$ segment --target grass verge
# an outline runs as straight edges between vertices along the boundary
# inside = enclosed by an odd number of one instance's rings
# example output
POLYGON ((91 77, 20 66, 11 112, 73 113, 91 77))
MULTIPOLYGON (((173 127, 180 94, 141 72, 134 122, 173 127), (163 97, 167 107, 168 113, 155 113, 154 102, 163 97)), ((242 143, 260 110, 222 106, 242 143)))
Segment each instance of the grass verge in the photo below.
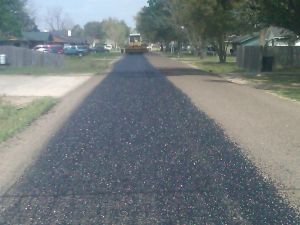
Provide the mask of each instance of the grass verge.
POLYGON ((300 73, 295 72, 297 73, 285 72, 281 71, 279 72, 267 73, 263 73, 252 76, 245 76, 243 77, 251 81, 257 88, 267 90, 279 95, 293 100, 300 101, 300 73))
POLYGON ((114 53, 93 54, 93 53, 82 57, 76 56, 65 56, 65 65, 61 67, 55 67, 51 66, 45 67, 14 67, 0 68, 0 74, 8 74, 14 75, 14 74, 37 75, 47 75, 52 74, 50 75, 82 74, 86 73, 91 74, 99 74, 109 67, 109 64, 115 59, 121 55, 121 53, 114 53))
POLYGON ((26 106, 22 108, 13 105, 0 100, 0 143, 6 140, 29 125, 37 118, 49 110, 56 103, 56 99, 49 97, 45 97, 34 101, 30 103, 26 106))
POLYGON ((180 61, 186 63, 193 65, 202 70, 215 73, 224 74, 236 74, 237 77, 250 81, 253 86, 259 89, 266 90, 279 95, 293 100, 300 101, 300 68, 281 69, 270 73, 264 73, 253 75, 246 74, 244 70, 237 67, 236 62, 236 58, 231 56, 227 57, 227 63, 218 63, 218 57, 214 56, 210 56, 202 59, 199 57, 188 55, 175 55, 167 54, 166 56, 180 61))
POLYGON ((196 56, 190 55, 175 55, 167 54, 167 57, 175 59, 192 65, 197 67, 202 70, 215 73, 227 73, 242 72, 243 70, 237 67, 236 62, 236 57, 228 56, 227 58, 227 62, 225 63, 220 63, 219 60, 218 56, 209 56, 202 58, 196 56))

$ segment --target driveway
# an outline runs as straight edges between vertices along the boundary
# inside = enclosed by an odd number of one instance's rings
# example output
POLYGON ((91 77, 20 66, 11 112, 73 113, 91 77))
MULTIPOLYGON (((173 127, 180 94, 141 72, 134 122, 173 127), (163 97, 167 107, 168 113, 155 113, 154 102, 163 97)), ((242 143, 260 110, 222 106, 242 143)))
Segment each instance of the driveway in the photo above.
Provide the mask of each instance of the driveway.
POLYGON ((35 97, 40 97, 45 96, 58 97, 58 98, 63 96, 80 85, 86 81, 91 77, 87 75, 85 76, 42 76, 20 75, 0 75, 0 96, 12 96, 35 97))

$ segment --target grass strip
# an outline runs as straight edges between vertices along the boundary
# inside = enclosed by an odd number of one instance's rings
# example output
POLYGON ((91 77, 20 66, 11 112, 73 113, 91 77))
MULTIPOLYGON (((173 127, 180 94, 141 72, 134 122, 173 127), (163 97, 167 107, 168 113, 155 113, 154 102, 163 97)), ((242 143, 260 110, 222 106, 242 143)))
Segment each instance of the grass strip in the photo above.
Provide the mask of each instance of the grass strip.
POLYGON ((35 100, 24 107, 18 107, 6 102, 0 100, 0 142, 4 141, 11 137, 18 132, 19 132, 29 125, 36 119, 49 110, 55 104, 57 100, 53 98, 49 97, 45 97, 40 99, 35 100))
POLYGON ((102 72, 109 67, 109 64, 115 59, 121 55, 121 53, 92 53, 83 57, 75 56, 64 56, 65 60, 65 65, 61 67, 48 66, 42 67, 12 67, 0 68, 0 74, 13 75, 19 74, 32 75, 62 75, 73 74, 71 75, 80 74, 85 74, 83 73, 92 74, 98 74, 102 72))
POLYGON ((203 58, 197 57, 197 56, 181 54, 182 55, 175 55, 167 54, 166 56, 192 65, 202 70, 215 73, 229 73, 242 72, 243 70, 236 65, 236 57, 231 56, 227 56, 227 62, 225 63, 220 63, 219 60, 218 56, 207 56, 203 58))
POLYGON ((276 72, 276 71, 272 73, 263 73, 252 76, 245 76, 243 77, 249 80, 253 83, 260 89, 262 89, 267 90, 279 95, 293 100, 300 101, 300 73, 297 72, 293 73, 286 71, 288 72, 276 72))
POLYGON ((256 88, 266 90, 287 98, 298 101, 300 101, 300 68, 280 69, 270 73, 262 73, 254 75, 250 75, 236 65, 236 58, 231 56, 227 57, 227 63, 219 63, 217 56, 209 56, 202 59, 200 57, 189 55, 175 55, 167 54, 166 56, 177 60, 186 63, 193 65, 202 70, 210 72, 222 74, 235 73, 241 78, 245 79, 251 82, 256 88))

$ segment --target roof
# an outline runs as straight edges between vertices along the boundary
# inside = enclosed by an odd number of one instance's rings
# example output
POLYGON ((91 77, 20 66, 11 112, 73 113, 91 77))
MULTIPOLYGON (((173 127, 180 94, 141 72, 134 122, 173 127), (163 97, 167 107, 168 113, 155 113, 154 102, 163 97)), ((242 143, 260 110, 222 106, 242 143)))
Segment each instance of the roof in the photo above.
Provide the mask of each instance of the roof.
POLYGON ((287 36, 291 36, 296 35, 293 32, 284 28, 282 28, 278 27, 272 26, 268 28, 265 36, 266 38, 266 40, 278 39, 287 37, 287 36))
POLYGON ((260 44, 260 40, 258 37, 247 41, 247 43, 244 43, 244 46, 259 46, 260 44))
POLYGON ((71 44, 84 44, 91 43, 94 41, 86 37, 80 37, 68 36, 68 33, 65 31, 54 31, 52 32, 51 33, 54 42, 64 43, 71 44))
POLYGON ((30 41, 44 41, 46 42, 51 40, 51 34, 48 32, 22 32, 22 34, 23 40, 30 41))
POLYGON ((257 34, 248 34, 250 35, 238 36, 236 37, 231 40, 232 43, 235 44, 242 44, 240 45, 247 44, 248 42, 252 42, 254 40, 259 39, 259 35, 257 34))

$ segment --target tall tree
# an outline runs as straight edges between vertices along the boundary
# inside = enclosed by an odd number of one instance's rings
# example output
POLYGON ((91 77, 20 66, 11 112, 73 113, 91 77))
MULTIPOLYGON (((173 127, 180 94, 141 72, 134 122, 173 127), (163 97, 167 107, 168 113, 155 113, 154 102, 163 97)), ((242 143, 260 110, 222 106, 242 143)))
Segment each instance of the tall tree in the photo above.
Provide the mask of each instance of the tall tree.
POLYGON ((251 7, 253 11, 258 13, 258 17, 259 23, 263 25, 263 26, 268 25, 272 25, 285 28, 290 30, 294 32, 300 36, 300 0, 263 0, 265 1, 258 0, 251 0, 251 7))
POLYGON ((0 37, 5 38, 15 36, 20 36, 22 30, 32 30, 37 27, 36 26, 34 22, 34 19, 30 16, 26 10, 26 0, 0 0, 0 37))
POLYGON ((181 26, 175 22, 172 18, 172 16, 167 4, 167 1, 163 0, 149 0, 148 2, 149 6, 144 7, 138 14, 136 18, 137 30, 145 37, 150 41, 155 42, 167 43, 171 41, 177 40, 180 33, 181 26))
POLYGON ((185 25, 188 29, 198 33, 202 38, 214 46, 217 50, 220 62, 226 62, 227 45, 226 41, 229 36, 235 34, 240 34, 246 31, 253 29, 253 25, 249 19, 249 14, 247 13, 248 1, 244 0, 188 0, 184 1, 176 0, 169 0, 170 7, 173 13, 181 23, 185 25))
POLYGON ((92 21, 90 22, 89 22, 84 25, 84 29, 85 35, 86 35, 95 39, 103 39, 105 34, 104 33, 103 28, 101 23, 96 21, 92 21))
POLYGON ((103 20, 101 24, 103 28, 103 30, 105 34, 106 39, 108 39, 114 42, 115 47, 117 47, 125 44, 125 42, 127 39, 129 35, 130 31, 130 29, 124 21, 112 18, 110 18, 106 20, 103 20))
POLYGON ((85 35, 85 31, 84 30, 81 26, 77 24, 78 25, 75 25, 72 29, 72 36, 77 37, 83 37, 85 35))
POLYGON ((72 19, 66 14, 64 13, 62 8, 60 7, 55 7, 48 9, 47 14, 45 18, 46 22, 48 26, 51 31, 60 31, 64 30, 71 29, 73 25, 72 19))

